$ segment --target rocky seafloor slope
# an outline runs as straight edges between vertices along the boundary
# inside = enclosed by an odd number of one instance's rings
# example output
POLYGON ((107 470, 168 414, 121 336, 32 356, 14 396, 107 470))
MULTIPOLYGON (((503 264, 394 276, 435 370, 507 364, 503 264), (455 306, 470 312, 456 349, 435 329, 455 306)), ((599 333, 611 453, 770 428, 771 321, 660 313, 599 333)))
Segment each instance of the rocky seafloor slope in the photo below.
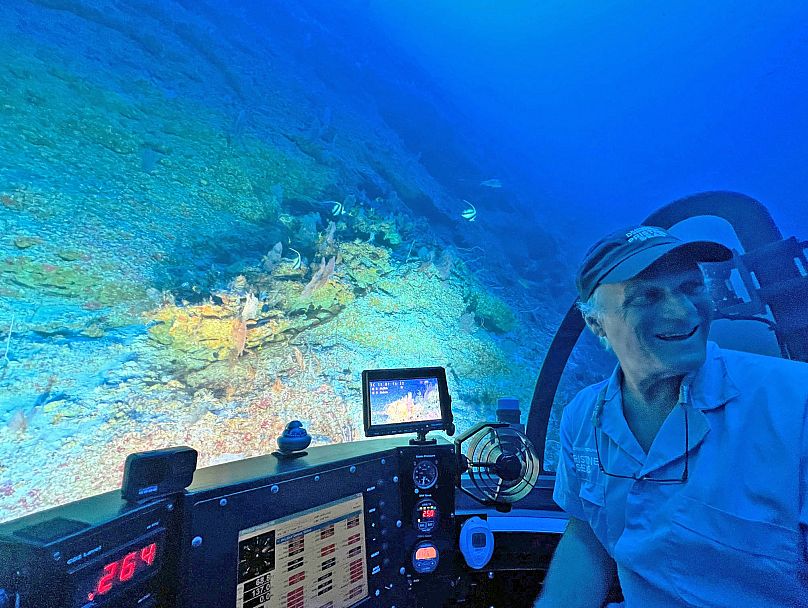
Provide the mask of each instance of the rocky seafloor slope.
MULTIPOLYGON (((323 45, 334 37, 290 3, 280 3, 274 31, 253 27, 246 15, 222 15, 205 3, 93 2, 78 0, 13 0, 0 9, 0 158, 0 521, 116 487, 128 452, 184 444, 197 448, 203 465, 267 453, 288 419, 303 419, 318 443, 361 438, 359 376, 364 368, 446 365, 460 428, 490 415, 497 396, 508 394, 527 400, 559 306, 554 281, 565 269, 546 234, 530 234, 551 244, 520 260, 507 251, 531 217, 515 222, 491 214, 491 225, 514 227, 508 232, 462 218, 463 202, 434 176, 379 109, 370 80, 383 83, 385 74, 358 73, 339 46, 326 55, 323 45)), ((506 193, 483 189, 480 196, 508 208, 506 193)), ((447 155, 465 155, 462 142, 447 142, 447 155)))

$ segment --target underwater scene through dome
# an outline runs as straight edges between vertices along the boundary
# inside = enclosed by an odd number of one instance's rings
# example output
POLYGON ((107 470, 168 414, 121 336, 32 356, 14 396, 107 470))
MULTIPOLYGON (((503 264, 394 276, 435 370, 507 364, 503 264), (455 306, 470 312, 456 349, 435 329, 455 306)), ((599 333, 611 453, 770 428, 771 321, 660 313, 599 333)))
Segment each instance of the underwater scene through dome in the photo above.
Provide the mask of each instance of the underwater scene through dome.
MULTIPOLYGON (((118 488, 127 454, 185 444, 198 450, 200 467, 269 454, 287 423, 299 419, 318 445, 363 440, 361 373, 366 369, 444 366, 458 433, 495 418, 498 398, 517 398, 525 424, 544 357, 559 325, 575 301, 575 271, 587 248, 606 233, 639 223, 663 206, 698 193, 735 192, 764 204, 785 236, 806 234, 805 196, 808 189, 808 4, 791 2, 739 3, 686 0, 658 5, 620 1, 551 0, 390 2, 368 0, 3 0, 0 11, 0 522, 118 488)), ((556 471, 560 411, 580 388, 609 376, 615 362, 586 331, 568 361, 550 412, 540 408, 542 472, 556 471)), ((713 239, 740 248, 729 224, 715 217, 677 223, 671 230, 686 239, 713 239)))
POLYGON ((124 460, 132 452, 186 444, 199 450, 200 467, 269 453, 288 420, 303 420, 315 445, 363 439, 360 376, 362 369, 438 365, 446 367, 458 430, 492 416, 498 396, 515 396, 529 404, 540 357, 565 306, 571 301, 570 268, 552 236, 528 215, 514 222, 512 193, 482 168, 480 153, 443 124, 430 95, 399 77, 408 65, 357 67, 345 46, 295 3, 278 3, 259 26, 245 13, 226 11, 214 3, 59 0, 12 0, 0 8, 0 147, 0 521, 119 487, 124 460), (470 179, 442 184, 400 134, 420 117, 422 137, 446 155, 446 167, 470 179))

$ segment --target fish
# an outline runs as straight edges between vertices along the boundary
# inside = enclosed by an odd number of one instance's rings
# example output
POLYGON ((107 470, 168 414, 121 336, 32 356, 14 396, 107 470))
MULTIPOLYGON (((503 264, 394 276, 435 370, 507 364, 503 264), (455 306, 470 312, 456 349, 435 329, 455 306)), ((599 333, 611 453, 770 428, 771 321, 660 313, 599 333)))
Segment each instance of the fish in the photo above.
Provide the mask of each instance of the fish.
POLYGON ((331 212, 330 212, 332 216, 337 217, 346 213, 345 207, 343 203, 336 201, 326 201, 326 204, 332 204, 331 212))
POLYGON ((481 181, 479 185, 492 188, 502 188, 502 184, 500 180, 496 178, 481 181))
POLYGON ((466 200, 462 201, 470 206, 461 213, 462 217, 470 222, 474 222, 477 216, 477 211, 473 204, 466 200))
POLYGON ((295 252, 296 256, 292 267, 295 271, 296 270, 300 269, 302 265, 302 258, 300 252, 293 248, 289 247, 291 251, 295 252))

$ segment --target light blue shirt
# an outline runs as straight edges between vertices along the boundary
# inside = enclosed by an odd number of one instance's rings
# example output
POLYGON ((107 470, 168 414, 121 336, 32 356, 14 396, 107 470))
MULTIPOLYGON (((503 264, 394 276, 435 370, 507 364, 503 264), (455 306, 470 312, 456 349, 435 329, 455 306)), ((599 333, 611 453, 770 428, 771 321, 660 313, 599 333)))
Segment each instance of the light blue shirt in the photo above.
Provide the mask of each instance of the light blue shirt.
POLYGON ((721 349, 709 342, 706 362, 698 372, 684 379, 679 403, 664 422, 646 455, 628 426, 622 411, 621 373, 618 367, 610 379, 582 390, 563 411, 560 432, 561 451, 553 499, 571 516, 588 522, 608 553, 614 558, 628 608, 738 607, 790 608, 808 605, 808 364, 721 349), (689 426, 688 462, 689 476, 685 483, 665 484, 606 476, 599 469, 594 436, 596 431, 604 470, 614 474, 680 479, 685 465, 685 407, 689 426), (592 419, 600 392, 604 397, 598 420, 592 419))

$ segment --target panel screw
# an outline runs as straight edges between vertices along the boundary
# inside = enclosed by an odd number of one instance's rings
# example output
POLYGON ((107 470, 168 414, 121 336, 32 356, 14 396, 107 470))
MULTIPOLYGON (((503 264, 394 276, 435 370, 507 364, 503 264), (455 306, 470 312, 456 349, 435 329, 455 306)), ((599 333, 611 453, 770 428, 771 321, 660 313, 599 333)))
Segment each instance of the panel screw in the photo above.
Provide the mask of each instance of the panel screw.
POLYGON ((352 474, 356 472, 356 467, 352 465, 349 470, 351 474, 352 474))
POLYGON ((197 536, 192 539, 191 543, 192 547, 197 548, 201 546, 203 542, 203 541, 202 537, 198 536, 197 536))
POLYGON ((60 551, 55 551, 52 553, 52 557, 54 561, 58 561, 60 560, 62 556, 60 551))
POLYGON ((381 464, 384 465, 386 464, 386 459, 384 458, 381 459, 381 464))
POLYGON ((277 494, 279 491, 279 486, 277 485, 272 485, 270 489, 271 493, 273 494, 277 494))
POLYGON ((399 478, 397 475, 393 477, 393 481, 394 483, 398 483, 399 482, 399 478))
POLYGON ((228 503, 228 502, 226 498, 222 498, 221 500, 220 498, 219 504, 221 507, 225 507, 228 503))
POLYGON ((314 478, 315 483, 320 481, 320 475, 316 475, 314 478))
POLYGON ((167 504, 166 509, 170 512, 174 510, 175 506, 173 502, 171 502, 167 504))

